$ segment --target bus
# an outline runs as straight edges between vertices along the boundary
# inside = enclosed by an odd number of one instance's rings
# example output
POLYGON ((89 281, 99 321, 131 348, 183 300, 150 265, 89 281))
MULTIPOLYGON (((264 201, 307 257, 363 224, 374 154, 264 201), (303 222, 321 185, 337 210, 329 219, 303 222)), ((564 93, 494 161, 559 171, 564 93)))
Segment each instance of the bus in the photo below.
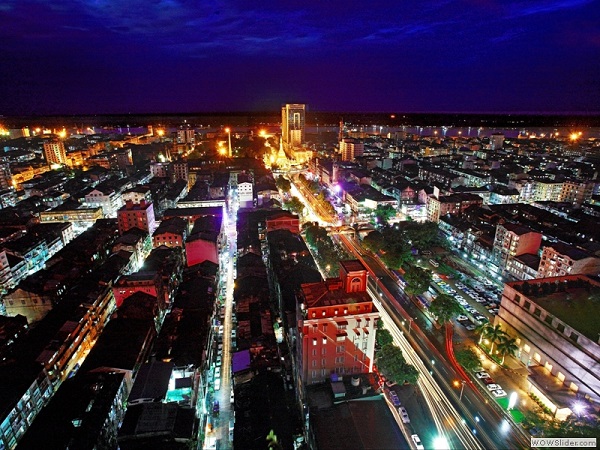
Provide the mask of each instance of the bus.
POLYGON ((391 271, 395 278, 398 284, 402 290, 404 290, 407 284, 402 275, 403 271, 402 272, 401 274, 400 270, 398 270, 392 269, 391 271))

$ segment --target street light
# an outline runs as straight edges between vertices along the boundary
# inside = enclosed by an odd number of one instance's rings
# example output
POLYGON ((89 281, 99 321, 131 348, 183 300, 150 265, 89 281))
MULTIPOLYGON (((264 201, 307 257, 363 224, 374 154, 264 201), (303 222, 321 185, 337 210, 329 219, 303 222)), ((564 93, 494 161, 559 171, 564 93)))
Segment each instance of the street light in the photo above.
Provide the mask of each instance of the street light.
POLYGON ((228 146, 229 152, 228 154, 231 159, 232 155, 231 140, 231 130, 228 126, 226 129, 225 127, 225 131, 228 135, 228 146))
MULTIPOLYGON (((466 382, 465 380, 460 380, 461 388, 459 396, 459 402, 460 400, 461 402, 464 389, 466 382)), ((459 381, 454 381, 454 386, 458 387, 459 385, 459 381)))

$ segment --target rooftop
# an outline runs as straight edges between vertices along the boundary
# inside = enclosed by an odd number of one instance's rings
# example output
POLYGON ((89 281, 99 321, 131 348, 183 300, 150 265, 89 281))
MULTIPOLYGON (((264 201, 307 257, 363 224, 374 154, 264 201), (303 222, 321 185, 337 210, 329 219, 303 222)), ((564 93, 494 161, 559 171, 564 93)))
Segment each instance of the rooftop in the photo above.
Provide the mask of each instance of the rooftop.
POLYGON ((600 309, 600 284, 585 276, 565 276, 533 280, 526 283, 522 282, 509 283, 511 286, 531 299, 538 305, 594 342, 597 342, 600 331, 600 323, 594 313, 600 309), (529 293, 524 292, 524 284, 530 285, 529 293))

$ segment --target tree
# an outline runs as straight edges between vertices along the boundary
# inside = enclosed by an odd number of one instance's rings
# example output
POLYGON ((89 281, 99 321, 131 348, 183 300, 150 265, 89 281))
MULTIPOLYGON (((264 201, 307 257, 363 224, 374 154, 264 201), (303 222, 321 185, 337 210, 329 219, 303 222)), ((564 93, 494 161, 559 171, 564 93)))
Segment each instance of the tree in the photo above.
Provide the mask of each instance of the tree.
POLYGON ((284 206, 290 211, 297 214, 301 214, 304 208, 304 204, 296 197, 294 195, 288 202, 284 203, 284 206))
POLYGON ((379 346, 379 347, 383 348, 385 346, 393 343, 393 338, 391 334, 388 330, 384 329, 378 329, 376 333, 376 341, 379 346))
POLYGON ((519 348, 516 343, 516 339, 512 338, 508 338, 507 336, 503 336, 498 343, 497 347, 497 351, 499 355, 501 355, 502 359, 501 364, 504 364, 505 356, 509 355, 514 356, 519 348))
POLYGON ((289 192, 291 188, 291 182, 287 179, 282 176, 279 176, 276 181, 276 185, 278 189, 285 192, 289 192))
POLYGON ((487 332, 485 337, 490 340, 491 343, 490 354, 493 354, 493 348, 494 344, 498 342, 507 335, 506 334, 501 328, 501 326, 502 325, 498 324, 494 326, 490 326, 487 332))
POLYGON ((377 364, 380 371, 387 379, 393 382, 403 383, 406 382, 415 383, 418 377, 418 373, 414 367, 407 363, 400 349, 392 344, 388 344, 379 351, 377 355, 377 364))
POLYGON ((321 227, 317 225, 313 225, 306 228, 305 232, 305 236, 306 240, 311 246, 315 247, 319 247, 325 241, 329 240, 326 229, 321 227))
POLYGON ((407 239, 413 244, 411 245, 421 250, 428 249, 441 243, 440 235, 437 223, 433 222, 425 222, 421 223, 417 222, 404 222, 401 224, 401 228, 407 239))
POLYGON ((479 337, 479 344, 481 344, 482 340, 486 337, 488 332, 491 327, 488 322, 483 322, 476 326, 474 330, 475 334, 480 336, 479 337))
POLYGON ((378 224, 385 225, 389 222, 390 219, 396 215, 396 211, 393 206, 387 204, 385 205, 379 205, 374 212, 374 214, 378 224))
POLYGON ((456 360, 465 370, 469 371, 473 371, 479 368, 481 365, 480 361, 475 351, 471 348, 467 348, 457 351, 455 354, 456 360))
POLYGON ((404 280, 405 278, 407 284, 405 288, 405 292, 410 295, 417 295, 422 293, 426 291, 429 287, 431 283, 432 276, 430 271, 419 267, 410 265, 407 268, 404 275, 404 280))
POLYGON ((438 295, 429 308, 429 312, 437 318, 437 322, 441 325, 447 322, 449 322, 456 317, 462 312, 462 307, 454 298, 446 294, 438 295))
POLYGON ((366 248, 374 253, 378 253, 383 247, 385 243, 383 235, 378 231, 372 231, 367 235, 365 236, 362 242, 365 248, 366 248))

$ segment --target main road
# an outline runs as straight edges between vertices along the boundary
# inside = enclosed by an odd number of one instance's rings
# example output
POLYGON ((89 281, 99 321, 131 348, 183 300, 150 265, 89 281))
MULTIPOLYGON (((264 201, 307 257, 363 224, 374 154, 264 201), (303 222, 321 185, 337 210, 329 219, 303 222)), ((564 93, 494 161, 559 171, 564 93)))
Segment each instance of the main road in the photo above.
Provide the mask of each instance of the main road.
POLYGON ((452 448, 472 448, 509 449, 529 447, 529 439, 522 430, 509 423, 498 405, 481 392, 471 380, 449 363, 444 335, 418 307, 411 302, 379 260, 364 254, 362 250, 354 241, 340 234, 336 239, 341 244, 366 266, 372 278, 368 287, 375 298, 375 304, 379 309, 386 328, 390 331, 407 358, 420 372, 419 384, 428 402, 436 421, 439 437, 446 437, 452 448), (458 389, 453 387, 454 381, 463 379, 465 383, 461 397, 458 389))

